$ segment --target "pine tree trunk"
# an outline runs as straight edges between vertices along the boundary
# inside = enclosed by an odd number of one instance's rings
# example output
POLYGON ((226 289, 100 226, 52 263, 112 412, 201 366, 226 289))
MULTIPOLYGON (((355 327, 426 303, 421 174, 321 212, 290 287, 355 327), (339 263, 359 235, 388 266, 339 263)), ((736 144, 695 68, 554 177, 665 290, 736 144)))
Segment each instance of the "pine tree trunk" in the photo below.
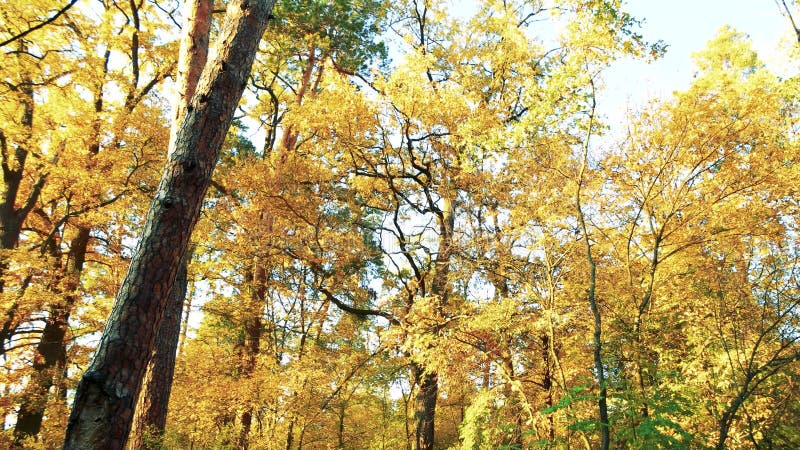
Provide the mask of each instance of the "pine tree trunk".
POLYGON ((174 115, 170 133, 169 150, 174 149, 179 129, 187 113, 189 104, 196 90, 202 71, 206 64, 209 50, 209 38, 214 0, 186 0, 184 15, 185 19, 181 39, 175 85, 179 96, 174 103, 174 115))
POLYGON ((128 448, 134 450, 157 448, 165 427, 175 365, 177 346, 180 335, 181 319, 184 300, 187 292, 187 267, 192 255, 190 250, 182 260, 180 269, 170 295, 162 323, 158 330, 155 349, 147 369, 138 403, 136 407, 133 425, 128 448))
MULTIPOLYGON (((129 445, 130 449, 150 448, 156 445, 164 431, 175 363, 176 353, 181 330, 182 310, 187 291, 187 266, 191 259, 191 250, 184 255, 175 284, 171 290, 163 320, 157 332, 156 347, 148 366, 136 409, 129 445)), ((180 46, 176 79, 176 87, 178 95, 174 102, 175 114, 170 132, 169 150, 170 154, 174 151, 178 132, 188 111, 189 104, 195 92, 203 69, 207 62, 213 0, 187 0, 184 6, 184 24, 180 46)))
POLYGON ((220 33, 217 57, 205 69, 177 137, 174 150, 170 154, 155 199, 151 205, 137 249, 117 297, 93 361, 80 381, 67 428, 64 449, 124 449, 131 426, 134 409, 149 358, 155 343, 156 332, 162 320, 169 293, 173 287, 182 258, 185 253, 226 134, 246 83, 258 45, 273 7, 275 0, 242 0, 229 5, 226 20, 220 33))

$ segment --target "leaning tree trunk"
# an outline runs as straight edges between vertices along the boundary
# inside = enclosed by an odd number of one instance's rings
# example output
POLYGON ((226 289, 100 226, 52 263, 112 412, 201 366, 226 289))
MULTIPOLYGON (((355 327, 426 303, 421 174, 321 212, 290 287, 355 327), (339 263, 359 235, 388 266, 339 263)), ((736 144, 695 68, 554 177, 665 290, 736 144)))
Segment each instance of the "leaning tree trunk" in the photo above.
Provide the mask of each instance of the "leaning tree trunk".
POLYGON ((226 20, 220 33, 217 56, 206 67, 169 156, 156 196, 150 207, 138 246, 116 299, 94 359, 80 381, 66 431, 64 449, 123 449, 126 443, 143 377, 155 342, 156 332, 162 320, 169 293, 173 286, 181 260, 186 250, 225 137, 248 77, 258 45, 272 11, 274 0, 242 0, 229 4, 226 20))
MULTIPOLYGON (((167 408, 172 385, 177 347, 180 335, 183 304, 187 291, 187 268, 192 252, 184 254, 175 284, 171 290, 163 320, 157 332, 156 345, 149 363, 138 402, 129 444, 130 449, 148 448, 156 444, 163 432, 166 424, 167 408)), ((209 48, 209 36, 214 0, 187 0, 184 13, 184 24, 179 53, 176 83, 178 95, 174 103, 175 114, 170 132, 169 145, 170 152, 174 151, 178 132, 188 110, 189 104, 196 90, 203 68, 206 64, 209 48)))
POLYGON ((169 148, 171 152, 174 148, 179 130, 186 116, 190 102, 195 92, 203 70, 206 65, 209 49, 209 39, 214 0, 186 0, 184 26, 180 46, 177 70, 175 82, 178 95, 174 105, 175 110, 170 133, 169 148))
POLYGON ((171 390, 175 364, 177 346, 180 335, 183 304, 187 291, 187 268, 192 252, 188 251, 183 259, 165 311, 162 323, 157 332, 156 344, 144 378, 142 388, 136 408, 128 448, 132 450, 159 448, 159 442, 165 428, 167 416, 167 408, 171 390))

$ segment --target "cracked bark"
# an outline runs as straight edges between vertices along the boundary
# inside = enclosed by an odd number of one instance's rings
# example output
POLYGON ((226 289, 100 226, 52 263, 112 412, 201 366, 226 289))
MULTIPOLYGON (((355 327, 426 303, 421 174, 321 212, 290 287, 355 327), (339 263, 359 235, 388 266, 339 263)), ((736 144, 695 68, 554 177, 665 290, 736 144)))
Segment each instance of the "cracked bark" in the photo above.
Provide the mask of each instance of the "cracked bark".
MULTIPOLYGON (((148 366, 140 395, 138 401, 128 448, 135 449, 157 447, 165 428, 168 404, 171 391, 177 349, 181 331, 181 319, 184 301, 187 295, 187 267, 193 253, 190 249, 182 259, 178 275, 170 295, 163 320, 158 330, 155 348, 148 366)), ((179 53, 176 81, 178 95, 175 101, 175 115, 170 132, 169 144, 170 154, 174 150, 178 131, 188 111, 190 101, 196 90, 203 69, 207 62, 213 0, 188 0, 185 5, 185 19, 179 53)))
POLYGON ((181 320, 183 305, 187 292, 187 267, 192 255, 191 249, 185 255, 181 262, 177 277, 169 298, 162 323, 157 332, 156 345, 154 350, 143 381, 143 385, 135 411, 134 421, 129 439, 128 448, 136 450, 144 449, 159 448, 159 442, 165 428, 176 358, 176 352, 181 329, 181 320))
POLYGON ((64 449, 124 449, 133 419, 134 407, 163 316, 169 294, 173 287, 181 260, 186 250, 226 134, 247 80, 258 44, 265 29, 275 0, 243 1, 231 3, 220 34, 217 57, 206 66, 176 139, 174 150, 170 152, 155 199, 151 204, 138 246, 116 299, 94 359, 80 381, 66 431, 64 449))

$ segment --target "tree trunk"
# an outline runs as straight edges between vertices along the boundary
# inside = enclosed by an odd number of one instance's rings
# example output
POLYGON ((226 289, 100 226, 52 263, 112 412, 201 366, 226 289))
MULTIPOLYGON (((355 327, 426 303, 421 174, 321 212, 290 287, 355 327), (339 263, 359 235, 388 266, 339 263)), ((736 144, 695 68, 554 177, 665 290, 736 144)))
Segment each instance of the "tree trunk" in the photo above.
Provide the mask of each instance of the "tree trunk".
POLYGON ((183 317, 180 326, 180 333, 177 354, 177 358, 183 355, 189 329, 189 321, 195 289, 195 281, 189 284, 187 279, 187 293, 184 307, 182 311, 183 317))
MULTIPOLYGON (((46 321, 33 365, 34 373, 19 410, 17 423, 14 432, 16 442, 39 433, 46 406, 48 391, 57 377, 62 376, 66 366, 67 334, 69 317, 80 296, 78 291, 85 261, 91 232, 91 228, 84 226, 77 226, 77 236, 71 241, 66 265, 62 276, 66 282, 63 287, 58 282, 50 293, 57 300, 50 308, 49 315, 46 321), (63 295, 65 300, 59 300, 63 295)), ((89 160, 86 164, 92 164, 91 159, 100 152, 101 131, 99 118, 104 106, 104 79, 97 84, 94 94, 94 114, 92 139, 89 145, 89 160)), ((48 244, 51 249, 50 254, 58 261, 63 255, 52 239, 48 244)), ((105 55, 104 71, 108 65, 109 51, 105 55)))
POLYGON ((739 408, 743 405, 748 395, 750 382, 752 381, 752 376, 748 375, 744 384, 732 402, 723 413, 719 423, 719 434, 716 446, 716 450, 722 450, 726 448, 726 444, 725 443, 739 408))
POLYGON ((339 410, 337 425, 337 449, 345 449, 344 435, 344 431, 345 425, 344 423, 346 411, 346 402, 342 401, 339 410))
MULTIPOLYGON (((240 361, 239 374, 242 379, 249 379, 255 371, 260 347, 260 339, 263 328, 262 319, 262 313, 264 306, 264 299, 266 295, 266 270, 263 262, 256 259, 247 280, 248 284, 249 295, 243 308, 242 317, 244 332, 242 341, 237 343, 240 361)), ((246 404, 240 418, 241 427, 236 445, 237 449, 245 450, 249 448, 249 435, 252 422, 252 408, 251 404, 246 404)))
POLYGON ((287 434, 286 445, 285 449, 287 450, 291 450, 293 444, 294 438, 294 421, 292 421, 289 425, 287 434))
MULTIPOLYGON (((415 401, 415 418, 416 422, 415 443, 415 450, 432 450, 434 445, 436 404, 438 396, 438 375, 434 372, 426 371, 424 367, 414 362, 412 368, 414 375, 419 387, 415 401)), ((444 310, 449 301, 449 284, 450 260, 452 252, 452 240, 454 224, 454 208, 451 200, 448 196, 443 196, 438 214, 439 228, 438 249, 435 261, 435 270, 431 284, 431 294, 439 298, 438 307, 440 313, 444 314, 444 310)))
MULTIPOLYGON (((555 403, 554 394, 554 386, 555 370, 554 363, 551 359, 551 347, 550 336, 546 333, 541 334, 542 348, 542 357, 544 372, 542 382, 542 386, 546 393, 546 405, 548 409, 553 407, 555 403)), ((554 442, 556 433, 555 426, 555 414, 549 414, 548 419, 549 428, 548 435, 549 442, 554 442)))
POLYGON ((169 148, 171 152, 174 148, 178 132, 187 113, 189 104, 194 94, 202 72, 207 62, 209 47, 209 37, 214 0, 187 0, 184 6, 184 22, 179 53, 178 64, 175 83, 178 97, 174 103, 174 115, 170 133, 169 148))
POLYGON ((510 421, 509 423, 512 427, 503 443, 510 448, 521 448, 522 444, 523 409, 520 398, 514 393, 513 384, 516 379, 516 373, 512 357, 511 348, 511 339, 508 339, 504 344, 507 348, 501 354, 501 359, 502 369, 508 379, 503 386, 503 393, 507 403, 507 414, 510 421))
POLYGON ((133 425, 128 448, 133 450, 159 448, 158 444, 165 428, 176 358, 176 352, 180 333, 182 310, 187 291, 187 266, 193 252, 188 251, 181 262, 181 266, 171 293, 162 323, 158 330, 156 341, 156 346, 146 372, 141 393, 136 407, 133 425))
MULTIPOLYGON (((8 98, 17 97, 20 107, 19 125, 25 130, 23 136, 6 136, 0 129, 0 151, 3 180, 0 202, 0 250, 12 250, 17 247, 23 222, 37 202, 46 178, 46 174, 40 174, 26 198, 18 198, 23 183, 26 163, 29 153, 28 149, 31 144, 35 105, 34 98, 33 82, 28 74, 22 73, 16 85, 9 83, 11 93, 8 98)), ((4 312, 3 322, 0 328, 0 355, 5 354, 5 343, 11 339, 18 324, 17 310, 19 305, 13 302, 4 312)), ((5 291, 4 275, 9 266, 4 252, 0 251, 0 293, 5 291)), ((25 54, 26 46, 21 42, 18 55, 25 54)))
POLYGON ((48 398, 48 393, 56 378, 62 375, 66 366, 67 335, 69 328, 68 320, 72 310, 81 295, 78 291, 80 279, 86 257, 91 229, 82 227, 75 238, 71 240, 66 271, 66 281, 63 291, 64 297, 63 301, 57 301, 52 305, 35 354, 33 364, 33 374, 26 389, 19 410, 14 432, 15 443, 19 444, 22 439, 39 434, 48 398))
POLYGON ((419 387, 415 400, 415 416, 416 426, 414 450, 432 450, 434 443, 435 421, 435 413, 438 394, 438 376, 434 373, 424 372, 422 367, 413 363, 412 368, 419 387))
MULTIPOLYGON (((599 394, 597 402, 601 439, 601 450, 608 450, 610 446, 610 427, 607 400, 607 389, 605 375, 605 369, 602 358, 602 317, 596 296, 596 264, 593 257, 592 246, 588 232, 587 222, 582 205, 582 191, 585 171, 588 166, 588 138, 587 136, 580 168, 575 198, 576 210, 584 241, 587 262, 589 269, 587 291, 587 299, 594 319, 593 342, 593 357, 595 376, 598 382, 599 394)), ((594 108, 594 98, 592 98, 593 108, 590 120, 593 120, 594 108)), ((590 133, 592 128, 591 121, 589 127, 590 133)))
POLYGON ((121 449, 125 447, 132 421, 134 407, 159 326, 183 256, 186 250, 226 134, 246 83, 258 45, 274 5, 274 0, 242 0, 229 5, 226 19, 220 34, 217 57, 206 66, 168 159, 156 196, 151 205, 140 240, 128 271, 117 296, 94 359, 80 381, 66 431, 64 449, 121 449))
MULTIPOLYGON (((147 369, 138 403, 129 445, 130 449, 150 448, 156 445, 164 431, 175 363, 176 354, 181 328, 182 310, 187 291, 187 267, 193 251, 189 250, 182 259, 179 272, 169 298, 162 323, 158 329, 155 348, 147 369)), ((175 114, 170 132, 169 151, 174 152, 179 128, 186 116, 189 104, 196 90, 202 70, 207 61, 213 0, 187 0, 184 6, 184 24, 180 47, 176 81, 178 95, 174 102, 175 114)))

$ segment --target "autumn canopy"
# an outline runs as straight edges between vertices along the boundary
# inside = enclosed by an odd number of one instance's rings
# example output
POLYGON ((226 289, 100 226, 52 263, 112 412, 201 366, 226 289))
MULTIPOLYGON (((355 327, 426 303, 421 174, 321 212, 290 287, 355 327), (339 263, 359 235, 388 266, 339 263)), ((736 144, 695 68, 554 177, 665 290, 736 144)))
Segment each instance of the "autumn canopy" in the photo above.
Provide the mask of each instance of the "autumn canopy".
MULTIPOLYGON (((800 79, 796 68, 763 63, 745 34, 725 25, 695 58, 691 86, 613 116, 601 114, 605 75, 620 59, 657 60, 669 44, 641 33, 640 21, 618 0, 447 0, 0 0, 0 381, 0 449, 416 449, 800 448, 800 79)), ((794 33, 800 5, 782 0, 772 3, 776 24, 794 33)), ((784 60, 800 61, 799 31, 786 39, 784 60)))

